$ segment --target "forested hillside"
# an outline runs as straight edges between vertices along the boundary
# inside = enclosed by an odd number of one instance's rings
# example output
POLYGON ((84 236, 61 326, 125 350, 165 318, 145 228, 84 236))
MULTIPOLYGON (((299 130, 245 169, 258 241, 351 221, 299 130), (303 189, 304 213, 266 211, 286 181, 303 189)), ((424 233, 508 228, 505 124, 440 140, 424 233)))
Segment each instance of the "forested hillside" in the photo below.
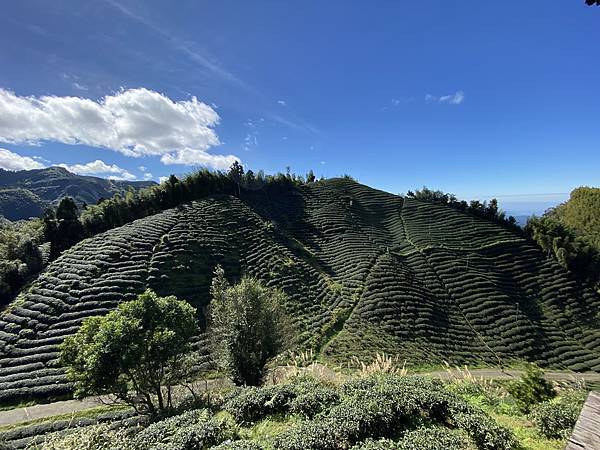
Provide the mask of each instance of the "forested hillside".
POLYGON ((45 208, 56 204, 62 197, 69 196, 73 198, 80 204, 93 204, 102 198, 109 198, 118 193, 124 194, 131 186, 136 189, 156 184, 151 181, 130 181, 110 180, 97 177, 77 175, 61 167, 52 167, 45 169, 38 169, 12 172, 0 168, 0 214, 10 220, 17 220, 41 216, 45 208))
POLYGON ((572 191, 568 201, 547 211, 542 217, 534 217, 529 220, 525 228, 527 232, 547 254, 555 259, 564 267, 568 269, 582 279, 586 279, 597 284, 600 280, 600 188, 581 187, 572 191))
MULTIPOLYGON (((412 365, 440 363, 506 365, 527 359, 545 366, 577 370, 600 369, 600 325, 598 315, 600 299, 524 236, 501 224, 452 207, 384 193, 345 178, 306 183, 268 183, 253 189, 241 189, 238 181, 236 192, 195 196, 199 199, 137 220, 84 240, 65 252, 0 316, 0 400, 7 402, 66 394, 71 389, 58 362, 58 345, 77 330, 83 318, 104 314, 150 287, 161 295, 175 295, 197 306, 203 323, 212 271, 220 263, 231 280, 247 273, 283 290, 290 297, 286 307, 297 330, 295 349, 311 348, 327 361, 343 364, 353 356, 366 357, 380 351, 398 355, 412 365)), ((195 344, 202 354, 207 355, 206 336, 199 336, 195 344)), ((181 190, 180 199, 190 195, 181 190)))

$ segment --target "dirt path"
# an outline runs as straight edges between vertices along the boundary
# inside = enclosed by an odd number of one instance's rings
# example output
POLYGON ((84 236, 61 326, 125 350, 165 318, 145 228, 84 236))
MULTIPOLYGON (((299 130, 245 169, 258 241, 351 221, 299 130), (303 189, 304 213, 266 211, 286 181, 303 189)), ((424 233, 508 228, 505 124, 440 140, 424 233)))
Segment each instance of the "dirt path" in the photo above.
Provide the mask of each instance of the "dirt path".
MULTIPOLYGON (((89 397, 81 400, 67 400, 44 404, 39 404, 28 407, 18 407, 10 410, 0 411, 0 426, 12 425, 33 420, 46 418, 60 415, 71 414, 104 405, 102 400, 107 401, 109 397, 89 397)), ((600 373, 592 372, 580 373, 553 371, 547 371, 544 376, 549 380, 556 381, 570 381, 581 380, 587 382, 600 382, 600 373)), ((518 378, 522 372, 518 370, 480 369, 473 369, 468 372, 477 379, 511 379, 518 378)), ((428 376, 441 379, 464 378, 465 372, 454 369, 449 372, 445 370, 413 374, 417 375, 428 376)), ((195 387, 199 389, 214 389, 216 385, 222 386, 225 384, 224 380, 212 380, 207 382, 198 382, 195 387)))

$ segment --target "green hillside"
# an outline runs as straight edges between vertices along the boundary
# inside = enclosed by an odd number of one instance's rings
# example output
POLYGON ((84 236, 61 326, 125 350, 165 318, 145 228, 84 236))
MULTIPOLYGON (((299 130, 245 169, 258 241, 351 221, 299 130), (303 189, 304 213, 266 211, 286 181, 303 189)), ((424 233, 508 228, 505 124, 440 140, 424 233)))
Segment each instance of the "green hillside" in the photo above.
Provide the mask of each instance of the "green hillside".
POLYGON ((94 204, 101 198, 109 198, 118 193, 124 193, 131 187, 138 189, 156 184, 151 181, 130 181, 110 180, 97 177, 77 175, 61 167, 49 167, 51 168, 19 171, 14 172, 0 169, 0 214, 11 220, 18 220, 41 215, 46 207, 54 205, 62 198, 66 196, 72 197, 80 204, 94 204))
MULTIPOLYGON (((378 351, 399 355, 413 365, 438 364, 445 360, 453 364, 509 365, 526 359, 549 367, 600 371, 600 298, 523 237, 497 224, 444 205, 432 204, 379 191, 346 179, 334 179, 298 186, 291 185, 275 190, 268 186, 254 191, 242 191, 240 197, 225 195, 212 196, 149 216, 83 241, 59 257, 0 317, 0 401, 7 402, 66 394, 71 389, 57 360, 59 342, 76 331, 83 318, 105 313, 151 286, 160 295, 172 294, 188 300, 202 311, 209 301, 209 283, 214 266, 221 263, 231 279, 247 273, 284 290, 289 296, 288 310, 298 330, 297 346, 314 349, 325 361, 342 364, 354 356, 366 358, 378 351)), ((205 336, 199 336, 195 344, 202 354, 207 355, 205 336)))
POLYGON ((3 216, 7 219, 12 221, 34 217, 38 217, 42 215, 46 207, 48 207, 48 203, 28 189, 18 188, 9 188, 5 189, 0 189, 0 216, 3 216))

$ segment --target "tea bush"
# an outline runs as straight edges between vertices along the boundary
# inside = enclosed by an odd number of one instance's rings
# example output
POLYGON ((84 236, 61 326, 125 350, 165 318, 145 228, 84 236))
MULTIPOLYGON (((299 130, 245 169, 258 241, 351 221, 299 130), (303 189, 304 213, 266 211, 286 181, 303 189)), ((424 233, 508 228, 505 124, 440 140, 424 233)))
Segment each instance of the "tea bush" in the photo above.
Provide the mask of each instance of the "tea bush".
POLYGON ((571 433, 581 411, 585 398, 584 393, 575 392, 554 400, 545 401, 538 404, 533 407, 529 416, 535 425, 540 434, 549 438, 565 438, 571 433))

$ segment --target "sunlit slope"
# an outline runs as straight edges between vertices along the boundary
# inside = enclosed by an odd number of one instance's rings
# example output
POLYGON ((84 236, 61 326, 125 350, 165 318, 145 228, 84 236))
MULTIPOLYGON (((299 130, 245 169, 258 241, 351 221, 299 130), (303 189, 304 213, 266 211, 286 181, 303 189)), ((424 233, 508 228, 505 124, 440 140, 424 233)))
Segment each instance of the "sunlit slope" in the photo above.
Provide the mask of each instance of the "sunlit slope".
MULTIPOLYGON (((105 313, 147 287, 188 300, 197 307, 202 322, 213 266, 220 262, 231 279, 247 272, 283 289, 289 296, 288 310, 299 331, 298 345, 313 348, 329 361, 344 363, 353 356, 366 357, 380 350, 397 355, 415 365, 437 364, 444 360, 456 364, 509 364, 523 359, 558 368, 600 370, 600 328, 598 324, 599 298, 590 290, 581 288, 565 271, 521 237, 497 225, 444 206, 428 204, 378 191, 342 178, 305 186, 243 194, 241 199, 228 196, 213 197, 169 210, 84 241, 60 257, 2 316, 0 323, 0 401, 11 401, 64 394, 70 390, 58 361, 58 343, 75 331, 85 317, 105 313)), ((207 355, 204 335, 195 343, 202 354, 207 355)))

